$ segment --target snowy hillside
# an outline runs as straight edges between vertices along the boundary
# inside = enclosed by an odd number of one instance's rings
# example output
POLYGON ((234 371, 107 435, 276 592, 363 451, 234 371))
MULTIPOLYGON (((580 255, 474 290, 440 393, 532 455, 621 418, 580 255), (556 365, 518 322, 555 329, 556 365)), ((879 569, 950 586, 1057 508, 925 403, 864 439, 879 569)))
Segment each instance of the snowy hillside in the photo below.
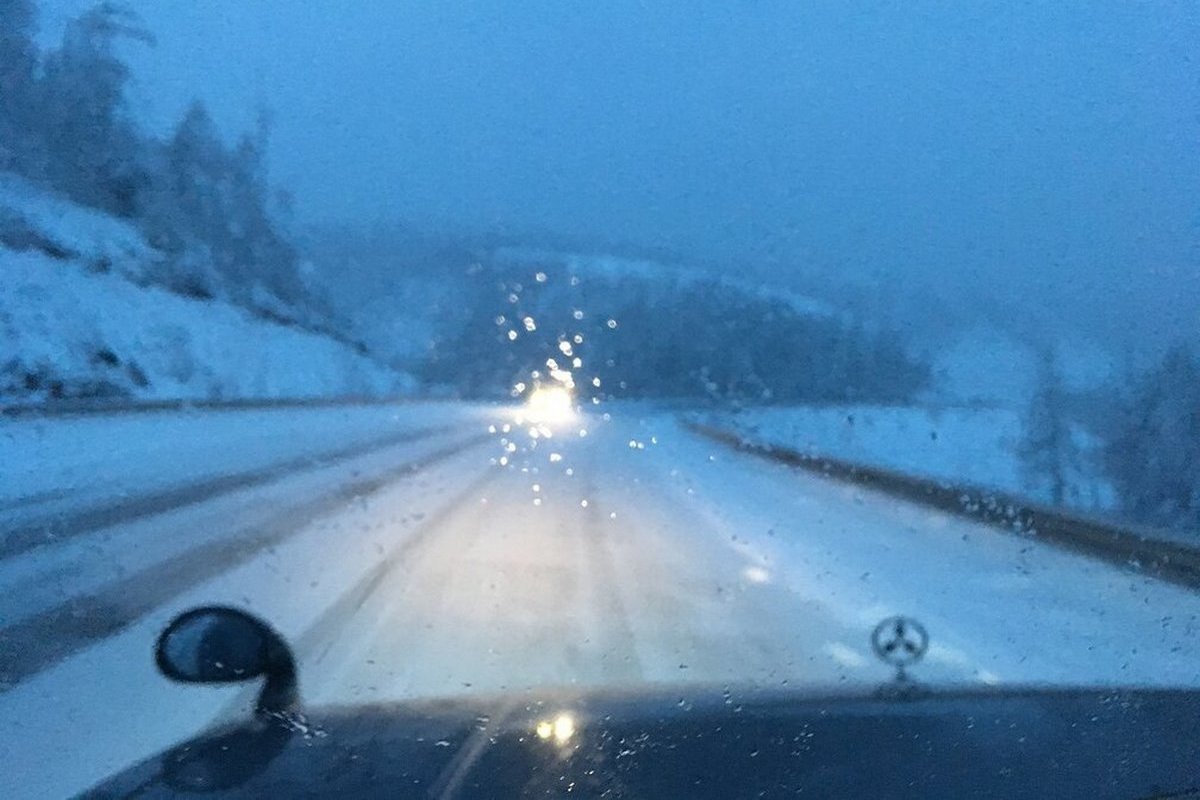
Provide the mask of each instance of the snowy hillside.
POLYGON ((358 326, 352 334, 421 377, 427 386, 465 398, 499 398, 522 392, 550 374, 571 372, 584 400, 655 399, 710 405, 733 401, 762 402, 865 400, 889 402, 907 401, 928 384, 929 370, 907 347, 900 332, 882 330, 819 299, 653 260, 466 241, 415 242, 411 230, 333 231, 322 238, 328 275, 365 274, 372 289, 368 297, 350 281, 329 281, 328 290, 343 316, 355 312, 358 326))
POLYGON ((496 249, 492 256, 496 264, 513 268, 535 268, 549 264, 559 264, 569 275, 611 281, 637 281, 654 283, 669 291, 682 292, 714 283, 731 294, 783 302, 796 313, 819 318, 850 318, 846 312, 823 300, 759 282, 712 274, 693 268, 665 264, 645 259, 636 259, 604 254, 585 254, 535 248, 510 246, 496 249))
POLYGON ((0 402, 32 402, 60 398, 123 397, 166 399, 306 397, 389 393, 411 387, 411 380, 327 337, 263 320, 229 303, 187 297, 143 284, 143 278, 160 257, 135 227, 104 213, 79 206, 11 176, 0 176, 0 402))
POLYGON ((159 258, 134 226, 105 213, 80 206, 50 192, 43 190, 12 174, 0 173, 0 245, 10 250, 38 251, 53 258, 76 262, 94 272, 114 271, 135 281, 144 281, 146 268, 159 258))

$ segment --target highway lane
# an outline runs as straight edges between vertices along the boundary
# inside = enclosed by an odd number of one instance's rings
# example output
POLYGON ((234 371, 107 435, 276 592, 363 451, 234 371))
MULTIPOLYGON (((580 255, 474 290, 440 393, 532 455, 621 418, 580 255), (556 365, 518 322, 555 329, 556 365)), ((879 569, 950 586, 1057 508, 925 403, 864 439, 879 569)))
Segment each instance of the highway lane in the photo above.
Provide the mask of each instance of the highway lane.
MULTIPOLYGON (((75 572, 45 573, 55 592, 36 593, 30 584, 11 583, 3 605, 44 614, 86 595, 162 584, 151 570, 174 557, 199 576, 141 603, 119 628, 98 625, 88 641, 20 676, 0 696, 0 763, 22 765, 0 777, 0 795, 24 796, 26 769, 53 795, 70 793, 217 720, 247 714, 250 689, 174 686, 155 674, 149 655, 155 634, 174 613, 203 602, 222 602, 249 608, 273 623, 297 649, 303 695, 310 706, 507 692, 549 687, 710 684, 812 687, 872 686, 889 679, 891 671, 872 657, 866 640, 872 625, 888 613, 911 613, 927 623, 934 645, 914 675, 924 681, 1200 685, 1200 598, 1182 589, 1020 537, 731 451, 684 431, 669 414, 614 406, 610 420, 596 413, 547 427, 519 421, 503 408, 456 423, 453 430, 73 539, 75 572), (287 534, 227 564, 226 549, 267 528, 287 534), (167 542, 169 530, 189 531, 190 542, 216 536, 202 551, 146 547, 146 541, 167 542), (69 765, 48 776, 40 759, 49 748, 69 754, 69 765), (89 551, 103 568, 87 571, 89 551)), ((24 615, 24 640, 0 639, 6 649, 38 641, 37 616, 24 615)), ((85 624, 112 612, 96 603, 80 613, 85 624)), ((53 553, 32 551, 20 557, 30 567, 53 553)))
POLYGON ((892 676, 868 648, 868 631, 886 615, 907 612, 925 621, 934 643, 915 675, 928 682, 1140 684, 1200 684, 1200 599, 1192 592, 1021 536, 733 452, 689 434, 667 415, 618 417, 583 421, 588 437, 561 436, 500 471, 475 499, 439 519, 437 531, 411 547, 355 615, 341 622, 336 643, 300 655, 314 702, 356 701, 521 690, 543 686, 702 683, 811 686, 874 685, 892 676))

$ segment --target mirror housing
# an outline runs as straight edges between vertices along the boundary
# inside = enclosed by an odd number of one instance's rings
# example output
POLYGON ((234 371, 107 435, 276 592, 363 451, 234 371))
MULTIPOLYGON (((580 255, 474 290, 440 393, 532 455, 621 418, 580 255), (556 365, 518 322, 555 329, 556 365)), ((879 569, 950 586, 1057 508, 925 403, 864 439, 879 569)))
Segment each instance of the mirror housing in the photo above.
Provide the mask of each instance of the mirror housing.
POLYGON ((174 619, 160 635, 155 648, 155 661, 159 671, 172 680, 189 683, 232 683, 246 681, 265 676, 266 680, 257 705, 258 713, 275 713, 293 710, 298 702, 295 661, 288 645, 269 625, 248 613, 234 608, 218 606, 206 606, 187 611, 174 619))

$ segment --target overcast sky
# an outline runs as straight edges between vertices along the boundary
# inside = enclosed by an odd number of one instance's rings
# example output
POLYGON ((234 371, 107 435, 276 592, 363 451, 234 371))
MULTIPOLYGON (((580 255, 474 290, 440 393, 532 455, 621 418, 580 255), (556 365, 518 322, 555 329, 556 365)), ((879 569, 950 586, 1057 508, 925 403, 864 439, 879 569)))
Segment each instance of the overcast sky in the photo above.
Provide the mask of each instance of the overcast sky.
MULTIPOLYGON (((1200 5, 1194 2, 866 2, 779 0, 607 0, 603 2, 335 0, 139 0, 131 3, 159 39, 157 48, 129 50, 136 77, 133 104, 149 125, 167 130, 193 96, 204 98, 228 134, 249 127, 261 102, 275 110, 274 179, 293 190, 306 220, 430 220, 472 228, 543 229, 668 247, 717 262, 749 264, 782 279, 801 271, 879 281, 880 286, 935 280, 980 302, 1025 300, 1032 314, 1064 309, 1090 328, 1159 336, 1200 330, 1200 5)), ((47 37, 64 16, 88 5, 76 0, 43 0, 47 37)))

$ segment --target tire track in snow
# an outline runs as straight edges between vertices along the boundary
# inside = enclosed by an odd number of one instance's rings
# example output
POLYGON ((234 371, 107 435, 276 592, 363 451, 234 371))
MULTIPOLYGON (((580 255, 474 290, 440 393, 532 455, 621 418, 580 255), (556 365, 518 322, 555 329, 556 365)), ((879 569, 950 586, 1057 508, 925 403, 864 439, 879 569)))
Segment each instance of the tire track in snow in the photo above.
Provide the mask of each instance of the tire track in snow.
POLYGON ((288 510, 268 525, 248 532, 247 536, 234 541, 221 540, 204 544, 136 573, 93 594, 71 599, 52 609, 0 630, 0 693, 96 641, 112 636, 152 609, 201 582, 236 567, 303 530, 308 523, 361 496, 374 493, 394 481, 413 474, 492 439, 489 433, 458 441, 372 477, 344 484, 331 492, 288 510))
MULTIPOLYGON (((600 667, 605 680, 621 683, 639 683, 644 680, 643 667, 638 653, 627 607, 622 597, 609 532, 611 528, 602 517, 596 505, 592 504, 581 510, 583 515, 582 537, 587 558, 591 565, 592 577, 590 608, 598 610, 605 635, 598 648, 601 652, 600 667)), ((588 480, 584 497, 593 497, 597 494, 595 485, 588 480)))
MULTIPOLYGON (((303 701, 304 672, 323 661, 338 643, 338 638, 344 634, 347 625, 390 579, 394 580, 394 573, 454 515, 471 506, 464 501, 495 481, 499 475, 495 469, 488 469, 464 488, 446 500, 432 513, 425 517, 417 528, 397 543, 334 601, 325 607, 303 631, 289 641, 301 669, 301 688, 303 701)), ((241 719, 262 688, 255 684, 226 705, 216 719, 231 721, 241 719)))
POLYGON ((396 445, 416 442, 454 430, 455 426, 441 425, 400 432, 365 444, 357 444, 329 452, 301 456, 263 468, 219 476, 133 498, 125 498, 112 502, 48 517, 0 533, 0 560, 14 558, 43 545, 67 541, 104 528, 206 501, 225 493, 260 486, 299 471, 317 466, 329 466, 396 445))
POLYGON ((463 502, 497 479, 499 473, 494 469, 488 469, 478 478, 423 520, 419 528, 399 542, 363 577, 327 609, 295 642, 297 652, 312 652, 322 641, 326 644, 316 661, 322 660, 333 644, 332 635, 348 620, 361 610, 374 593, 409 556, 440 530, 444 522, 454 515, 474 506, 463 502))

